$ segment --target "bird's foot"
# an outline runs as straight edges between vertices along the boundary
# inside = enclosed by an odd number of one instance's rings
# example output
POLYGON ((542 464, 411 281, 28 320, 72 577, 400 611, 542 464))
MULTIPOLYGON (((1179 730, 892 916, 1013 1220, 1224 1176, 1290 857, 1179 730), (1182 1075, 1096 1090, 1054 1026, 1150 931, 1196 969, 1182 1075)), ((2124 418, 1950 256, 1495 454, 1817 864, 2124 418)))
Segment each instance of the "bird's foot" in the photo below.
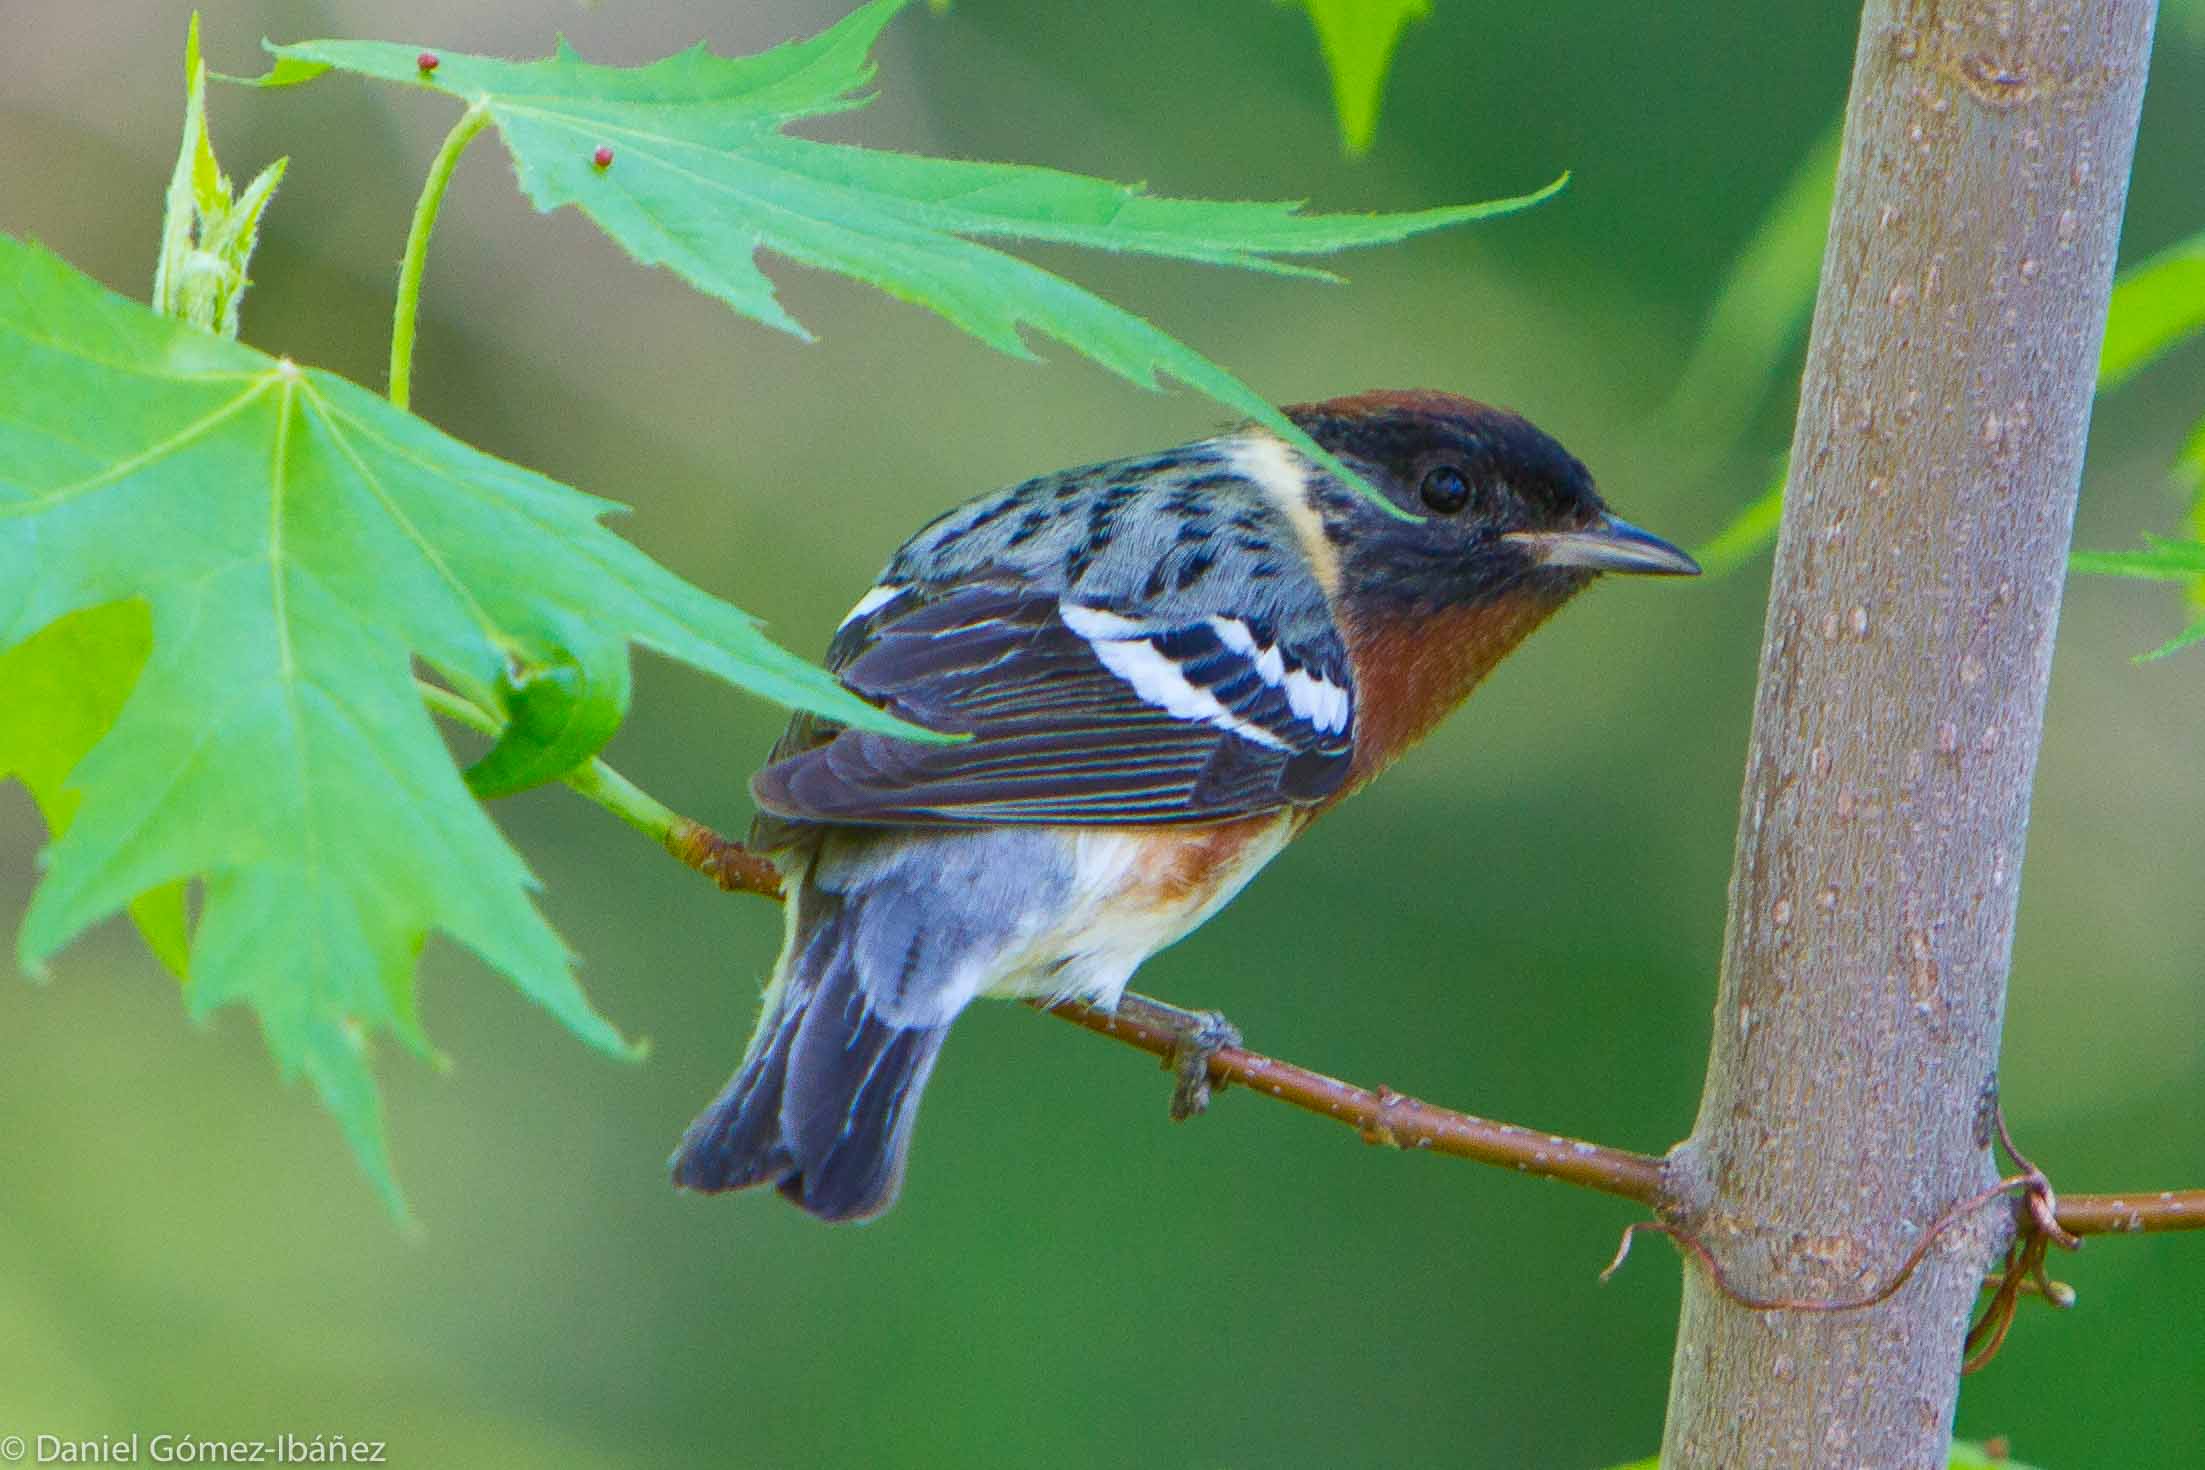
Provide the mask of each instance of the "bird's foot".
POLYGON ((1164 1062, 1177 1078, 1169 1111, 1174 1121, 1182 1121, 1206 1111, 1213 1089, 1225 1086, 1221 1078, 1213 1084, 1210 1072, 1211 1061, 1221 1051, 1242 1047, 1242 1034, 1220 1012, 1187 1010, 1128 991, 1120 999, 1114 1014, 1171 1034, 1173 1046, 1164 1062))

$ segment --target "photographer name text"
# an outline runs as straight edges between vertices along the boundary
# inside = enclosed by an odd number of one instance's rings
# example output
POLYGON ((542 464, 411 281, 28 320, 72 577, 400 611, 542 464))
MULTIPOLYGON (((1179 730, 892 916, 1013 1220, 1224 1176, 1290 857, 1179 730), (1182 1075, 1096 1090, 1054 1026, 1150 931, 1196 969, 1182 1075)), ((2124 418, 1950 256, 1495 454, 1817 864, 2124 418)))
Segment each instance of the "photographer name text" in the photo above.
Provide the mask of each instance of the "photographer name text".
POLYGON ((6 1460, 41 1465, 116 1465, 139 1464, 174 1465, 340 1465, 385 1463, 385 1442, 334 1435, 306 1436, 284 1433, 256 1439, 235 1439, 171 1433, 133 1434, 76 1439, 41 1433, 31 1437, 27 1447, 18 1436, 9 1436, 7 1447, 17 1451, 6 1460))

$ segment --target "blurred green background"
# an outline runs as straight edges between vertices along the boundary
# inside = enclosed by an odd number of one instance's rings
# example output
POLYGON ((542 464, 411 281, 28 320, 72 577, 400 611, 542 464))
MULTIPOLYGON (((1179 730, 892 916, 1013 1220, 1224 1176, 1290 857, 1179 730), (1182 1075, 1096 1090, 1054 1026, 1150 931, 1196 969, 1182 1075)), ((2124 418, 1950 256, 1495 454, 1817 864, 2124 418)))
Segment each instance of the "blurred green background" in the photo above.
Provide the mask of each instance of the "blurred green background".
MULTIPOLYGON (((1235 1093, 1188 1127, 1166 1122, 1167 1081, 1133 1054, 1012 1006, 976 1007, 933 1084, 905 1202, 877 1226, 828 1231, 770 1198, 677 1198, 661 1160, 737 1059, 779 928, 767 904, 717 895, 591 807, 555 791, 500 804, 601 1007, 656 1050, 633 1068, 588 1052, 449 944, 424 954, 424 1016, 450 1070, 385 1057, 390 1135, 424 1235, 396 1232, 304 1087, 280 1085, 243 1013, 197 1029, 127 930, 111 926, 64 956, 50 985, 0 984, 0 1434, 328 1434, 388 1440, 391 1464, 479 1466, 1595 1466, 1649 1453, 1659 1436, 1678 1269, 1649 1244, 1611 1286, 1596 1284, 1627 1206, 1500 1173, 1362 1148, 1348 1132, 1235 1093)), ((1787 390, 1741 410, 1734 444, 1682 431, 1663 408, 1726 263, 1844 99, 1856 23, 1844 6, 1493 6, 1446 0, 1405 41, 1374 152, 1344 162, 1307 18, 1267 0, 962 1, 889 29, 876 105, 827 131, 874 144, 1054 164, 1187 193, 1388 209, 1520 193, 1572 167, 1571 191, 1532 214, 1345 260, 1348 288, 1039 252, 1201 347, 1281 401, 1378 386, 1439 385, 1520 407, 1586 459, 1621 512, 1676 539, 1702 540, 1759 490, 1789 431, 1787 390)), ((1143 972, 1146 990, 1227 1011, 1261 1049, 1491 1115, 1655 1151, 1688 1128, 1700 1080, 1766 579, 1765 560, 1726 581, 1602 587, 1545 632, 1424 750, 1284 856, 1227 914, 1143 972)), ((776 267, 812 346, 759 329, 624 259, 577 217, 533 217, 488 140, 468 155, 430 262, 415 406, 460 436, 633 507, 628 534, 810 655, 903 534, 965 495, 1050 468, 1180 443, 1221 417, 1193 395, 1144 396, 1052 349, 1047 369, 1000 359, 923 314, 844 283, 776 267)), ((2142 669, 2127 660, 2177 626, 2171 591, 2081 579, 2069 598, 2044 749, 2006 1042, 2007 1107, 2021 1137, 2069 1190, 2205 1183, 2205 785, 2197 759, 2205 652, 2142 669)), ((184 5, 10 1, 0 56, 0 223, 142 297, 179 120, 184 5)), ((233 174, 290 153, 246 305, 246 339, 381 386, 391 285, 409 207, 451 105, 336 78, 289 93, 214 92, 215 140, 233 174)), ((2082 1293, 2071 1316, 2029 1307, 2003 1357, 1964 1388, 1959 1427, 2049 1467, 2205 1463, 2205 1239, 2107 1240, 2056 1266, 2082 1293)), ((257 39, 349 35, 534 56, 562 29, 590 59, 639 62, 699 39, 738 53, 820 26, 830 3, 212 4, 205 43, 216 70, 258 72, 257 39)), ((781 724, 775 709, 654 662, 611 759, 675 806, 739 830, 747 775, 781 724)), ((2205 396, 2197 345, 2099 406, 2079 541, 2118 546, 2178 521, 2164 470, 2205 396)), ((2204 225, 2205 45, 2168 24, 2149 92, 2123 256, 2134 260, 2204 225)), ((24 795, 0 788, 0 926, 20 920, 42 834, 24 795)))

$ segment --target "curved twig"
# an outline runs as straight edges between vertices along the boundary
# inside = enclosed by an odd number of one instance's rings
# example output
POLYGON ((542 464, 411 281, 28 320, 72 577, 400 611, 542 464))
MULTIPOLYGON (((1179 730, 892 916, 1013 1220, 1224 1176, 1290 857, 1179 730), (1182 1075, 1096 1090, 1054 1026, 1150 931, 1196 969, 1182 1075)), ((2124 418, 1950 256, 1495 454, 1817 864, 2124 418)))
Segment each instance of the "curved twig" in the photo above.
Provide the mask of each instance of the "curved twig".
POLYGON ((2030 1175, 2022 1174, 2006 1177, 1947 1208, 1923 1233, 1887 1281, 1870 1294, 1857 1298, 1762 1297, 1735 1288, 1712 1251, 1690 1231, 1673 1223, 1656 1220, 1634 1222, 1625 1228, 1615 1256, 1599 1277, 1606 1282, 1624 1264, 1636 1235, 1643 1231, 1665 1235, 1704 1267, 1717 1290, 1726 1298, 1747 1310, 1765 1312, 1837 1313, 1864 1310, 1889 1299, 1906 1284, 1939 1237, 1976 1210, 2010 1190, 2031 1184, 2030 1175))

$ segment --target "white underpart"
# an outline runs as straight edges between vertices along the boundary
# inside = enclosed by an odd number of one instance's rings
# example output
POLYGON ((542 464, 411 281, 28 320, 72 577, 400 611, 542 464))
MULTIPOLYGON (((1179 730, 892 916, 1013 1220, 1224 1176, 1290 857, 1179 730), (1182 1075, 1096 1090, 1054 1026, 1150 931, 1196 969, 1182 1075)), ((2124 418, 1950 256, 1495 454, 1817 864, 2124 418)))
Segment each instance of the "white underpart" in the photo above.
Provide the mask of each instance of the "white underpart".
POLYGON ((1337 555, 1308 492, 1310 465, 1297 451, 1267 431, 1253 430, 1222 442, 1233 471, 1252 483, 1273 503, 1290 524, 1311 571, 1328 598, 1336 592, 1340 579, 1337 555))
POLYGON ((1233 897, 1283 848, 1295 829, 1292 817, 1284 813, 1237 855, 1214 889, 1194 892, 1174 905, 1126 901, 1129 884, 1150 857, 1148 833, 1120 828, 1066 828, 1074 846, 1074 877, 1069 900, 1055 922, 1033 933, 1022 951, 1005 952, 995 973, 981 983, 981 993, 1003 996, 1073 997, 1113 1009, 1142 961, 1198 927, 1233 897))
POLYGON ((1059 613, 1066 626, 1087 641, 1104 667, 1126 683, 1138 698, 1177 718, 1205 723, 1272 749, 1289 750, 1287 743, 1260 726, 1239 718, 1211 693, 1192 684, 1174 662, 1156 650, 1139 624, 1108 611, 1062 602, 1059 613))
POLYGON ((1224 646, 1250 660, 1263 681, 1284 691, 1291 711, 1321 732, 1338 733, 1347 729, 1351 704, 1346 690, 1322 677, 1298 668, 1288 670, 1277 647, 1259 647, 1248 625, 1237 619, 1213 616, 1207 620, 1224 646))
MULTIPOLYGON (((1142 872, 1153 864, 1157 828, 1058 827, 1069 866, 1062 886, 1045 881, 1007 893, 1012 912, 996 914, 1006 925, 995 942, 974 946, 952 969, 909 993, 896 1008, 868 990, 878 1014, 896 1026, 948 1025, 976 996, 1076 998, 1112 1009, 1143 960, 1194 930, 1231 899, 1291 840, 1298 818, 1284 811, 1231 858, 1213 886, 1196 888, 1163 903, 1144 890, 1142 872)), ((817 863, 848 877, 945 844, 984 845, 999 841, 1005 829, 890 831, 850 829, 829 832, 817 863)), ((773 1009, 796 952, 804 904, 786 904, 786 936, 766 1005, 773 1009)), ((792 891, 798 891, 801 868, 788 871, 792 891)))
POLYGON ((883 584, 872 588, 863 595, 845 616, 837 626, 838 630, 877 610, 909 590, 902 584, 883 584))

